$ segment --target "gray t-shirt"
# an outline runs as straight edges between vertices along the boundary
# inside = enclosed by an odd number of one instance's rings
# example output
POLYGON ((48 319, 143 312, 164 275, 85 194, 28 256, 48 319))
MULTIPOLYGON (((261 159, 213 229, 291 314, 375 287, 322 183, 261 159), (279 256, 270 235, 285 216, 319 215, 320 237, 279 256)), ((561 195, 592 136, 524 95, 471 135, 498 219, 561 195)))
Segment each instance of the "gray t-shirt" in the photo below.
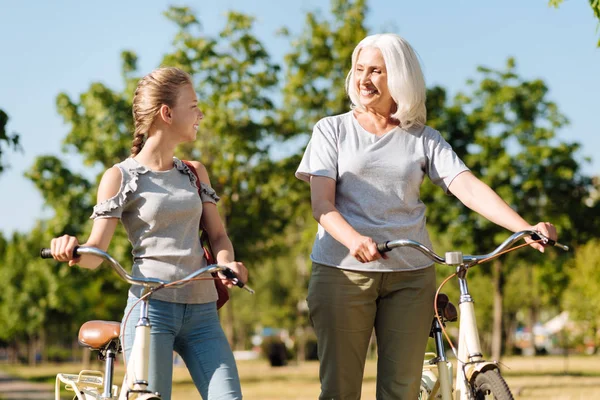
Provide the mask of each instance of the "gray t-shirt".
MULTIPOLYGON (((336 181, 335 206, 348 223, 359 233, 372 238, 377 242, 400 239, 411 239, 432 247, 425 225, 425 206, 420 199, 420 188, 425 175, 447 192, 450 184, 455 177, 468 169, 437 131, 429 127, 412 128, 407 131, 397 127, 380 136, 368 132, 360 126, 352 111, 344 114, 323 118, 315 125, 312 136, 296 173, 299 179, 309 181, 311 175, 328 177, 336 181)), ((322 264, 346 269, 364 271, 392 271, 421 269, 432 264, 431 260, 415 249, 399 248, 388 253, 389 258, 362 264, 349 254, 349 250, 335 239, 319 225, 311 256, 312 261, 322 264)))
MULTIPOLYGON (((197 181, 196 177, 181 160, 174 158, 174 168, 167 171, 153 171, 142 165, 131 157, 116 165, 122 173, 122 179, 119 191, 115 196, 96 205, 91 218, 120 218, 126 230, 132 246, 133 262, 132 275, 156 278, 167 281, 178 280, 205 266, 206 262, 199 238, 199 226, 204 202, 216 203, 219 199, 212 187, 197 181), (201 198, 198 194, 198 183, 201 188, 201 198)), ((164 288, 153 294, 153 298, 169 302, 199 304, 217 301, 217 294, 213 280, 202 280, 193 282, 179 288, 164 288)), ((130 288, 130 294, 140 298, 142 287, 135 285, 130 288)))

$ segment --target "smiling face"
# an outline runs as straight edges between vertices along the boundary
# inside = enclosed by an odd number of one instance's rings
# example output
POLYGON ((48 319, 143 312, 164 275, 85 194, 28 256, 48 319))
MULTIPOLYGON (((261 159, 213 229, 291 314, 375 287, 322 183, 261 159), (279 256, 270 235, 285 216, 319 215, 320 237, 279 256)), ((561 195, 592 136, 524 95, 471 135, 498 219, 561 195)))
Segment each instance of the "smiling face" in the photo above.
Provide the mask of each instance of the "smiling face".
POLYGON ((360 50, 354 69, 354 76, 356 87, 360 102, 367 110, 371 109, 383 113, 390 113, 394 104, 394 101, 388 89, 386 65, 382 54, 379 49, 371 47, 366 47, 360 50))
POLYGON ((199 122, 204 116, 202 112, 198 107, 198 99, 195 91, 191 85, 184 85, 179 90, 175 106, 171 109, 173 118, 172 127, 173 131, 180 135, 183 141, 192 141, 196 139, 196 135, 198 130, 199 122))

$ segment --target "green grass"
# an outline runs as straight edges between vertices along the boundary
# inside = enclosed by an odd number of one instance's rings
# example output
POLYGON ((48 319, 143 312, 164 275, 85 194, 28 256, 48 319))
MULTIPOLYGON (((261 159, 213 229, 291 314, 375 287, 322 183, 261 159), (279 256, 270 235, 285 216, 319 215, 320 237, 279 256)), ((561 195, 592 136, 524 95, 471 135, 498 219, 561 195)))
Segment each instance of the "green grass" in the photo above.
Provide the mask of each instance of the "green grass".
MULTIPOLYGON (((589 399, 600 398, 600 356, 572 356, 567 358, 547 356, 545 357, 510 357, 502 360, 502 371, 516 399, 589 399)), ((314 400, 319 394, 318 362, 309 362, 276 368, 270 367, 266 361, 240 361, 238 364, 245 400, 278 400, 283 399, 314 400)), ((33 381, 53 384, 56 372, 66 372, 73 373, 79 370, 80 365, 46 365, 33 367, 0 365, 1 370, 33 381)), ((186 369, 177 366, 174 370, 174 382, 173 399, 200 399, 186 369)), ((375 399, 376 371, 375 361, 367 361, 363 383, 363 399, 375 399)), ((123 368, 119 364, 116 375, 122 376, 123 368)))

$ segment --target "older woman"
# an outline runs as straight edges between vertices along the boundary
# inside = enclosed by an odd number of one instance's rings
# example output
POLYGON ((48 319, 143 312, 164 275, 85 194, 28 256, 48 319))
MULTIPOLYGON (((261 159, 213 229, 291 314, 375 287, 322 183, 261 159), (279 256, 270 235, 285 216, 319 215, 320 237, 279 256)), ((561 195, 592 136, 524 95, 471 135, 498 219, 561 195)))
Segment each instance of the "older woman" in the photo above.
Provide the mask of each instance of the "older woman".
MULTIPOLYGON (((375 243, 392 239, 407 238, 431 245, 425 225, 425 206, 419 198, 420 186, 425 176, 444 190, 451 193, 467 206, 493 222, 513 231, 533 228, 554 239, 557 232, 550 223, 539 223, 533 227, 508 206, 495 192, 473 175, 438 132, 426 125, 425 82, 416 54, 404 39, 393 33, 367 36, 357 46, 352 55, 352 66, 346 81, 346 88, 353 105, 349 112, 321 119, 315 126, 296 176, 310 182, 313 216, 320 223, 311 256, 313 266, 308 295, 310 317, 316 331, 320 361, 321 399, 359 399, 368 344, 373 328, 377 336, 378 352, 377 399, 416 399, 418 394, 422 363, 432 316, 435 287, 435 273, 430 260, 420 253, 409 249, 393 251, 386 257, 378 253, 375 243)), ((542 251, 540 244, 531 244, 542 251)))

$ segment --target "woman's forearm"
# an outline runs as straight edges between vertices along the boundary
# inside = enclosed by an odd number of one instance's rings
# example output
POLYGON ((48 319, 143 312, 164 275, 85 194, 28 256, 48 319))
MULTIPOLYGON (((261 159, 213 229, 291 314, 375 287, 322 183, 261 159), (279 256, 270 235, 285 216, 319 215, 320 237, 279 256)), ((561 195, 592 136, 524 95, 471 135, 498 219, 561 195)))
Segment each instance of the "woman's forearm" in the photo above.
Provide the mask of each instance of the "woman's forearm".
POLYGON ((526 221, 516 212, 493 190, 486 184, 470 173, 463 173, 456 177, 450 187, 450 191, 466 206, 492 222, 514 232, 530 228, 531 224, 526 221))
POLYGON ((348 248, 351 248, 351 245, 354 240, 361 236, 345 219, 339 212, 334 205, 328 202, 323 202, 323 203, 314 207, 313 214, 318 223, 335 239, 348 248))

